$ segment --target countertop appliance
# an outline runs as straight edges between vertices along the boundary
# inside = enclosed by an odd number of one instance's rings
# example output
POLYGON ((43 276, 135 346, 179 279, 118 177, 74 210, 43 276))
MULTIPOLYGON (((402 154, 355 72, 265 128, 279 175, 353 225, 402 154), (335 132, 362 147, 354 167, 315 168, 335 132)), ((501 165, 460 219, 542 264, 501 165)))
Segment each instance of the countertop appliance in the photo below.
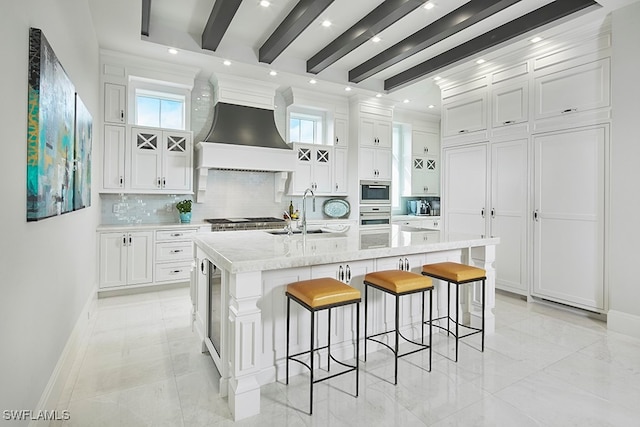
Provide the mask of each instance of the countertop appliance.
POLYGON ((269 217, 245 217, 241 218, 221 218, 205 219, 205 221, 212 224, 212 231, 225 231, 248 230, 264 230, 284 228, 286 222, 283 218, 269 217))

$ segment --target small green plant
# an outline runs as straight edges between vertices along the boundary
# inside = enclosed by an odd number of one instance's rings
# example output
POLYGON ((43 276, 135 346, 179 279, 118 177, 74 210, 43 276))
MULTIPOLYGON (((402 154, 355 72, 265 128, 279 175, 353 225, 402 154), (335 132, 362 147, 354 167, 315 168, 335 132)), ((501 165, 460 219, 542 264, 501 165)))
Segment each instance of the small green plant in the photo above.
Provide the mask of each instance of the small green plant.
POLYGON ((176 203, 176 209, 181 213, 186 213, 191 212, 192 206, 192 201, 187 199, 186 199, 176 203))

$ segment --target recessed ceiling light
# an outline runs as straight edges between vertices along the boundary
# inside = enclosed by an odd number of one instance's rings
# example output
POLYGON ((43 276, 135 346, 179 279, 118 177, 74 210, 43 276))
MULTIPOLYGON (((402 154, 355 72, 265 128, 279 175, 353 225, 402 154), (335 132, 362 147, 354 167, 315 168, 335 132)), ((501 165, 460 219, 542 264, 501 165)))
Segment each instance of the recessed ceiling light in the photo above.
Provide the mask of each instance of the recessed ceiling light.
POLYGON ((346 88, 345 86, 345 91, 350 91, 353 89, 351 87, 347 86, 346 88))
POLYGON ((441 77, 439 76, 435 76, 434 79, 436 81, 441 80, 441 77))
POLYGON ((431 109, 436 107, 433 105, 429 105, 428 108, 431 109))
POLYGON ((271 3, 269 1, 265 0, 261 0, 259 3, 260 6, 265 7, 265 8, 270 6, 271 3))
POLYGON ((425 3, 424 8, 428 10, 432 9, 433 7, 434 9, 434 4, 430 2, 426 2, 428 3, 425 3))
POLYGON ((270 76, 276 76, 278 74, 275 70, 271 70, 269 73, 270 76))
POLYGON ((223 63, 225 66, 229 66, 231 65, 231 61, 227 60, 224 60, 223 63))
POLYGON ((378 93, 379 94, 376 94, 377 99, 378 98, 382 97, 382 94, 378 93))
POLYGON ((312 84, 316 84, 318 82, 314 79, 312 79, 308 81, 310 82, 308 83, 312 84))
POLYGON ((405 103, 405 104, 410 102, 410 100, 409 99, 405 99, 404 98, 403 103, 405 103))
POLYGON ((169 54, 176 55, 178 52, 178 50, 174 48, 169 48, 168 51, 169 54))
POLYGON ((532 43, 536 43, 542 40, 542 38, 540 37, 535 37, 530 40, 532 43))
POLYGON ((478 59, 476 62, 476 64, 484 64, 482 63, 487 62, 483 59, 478 59))
POLYGON ((325 20, 322 22, 322 26, 325 27, 330 27, 332 24, 333 23, 329 20, 325 20))
POLYGON ((381 41, 381 38, 377 36, 374 36, 371 40, 372 42, 377 43, 381 41))

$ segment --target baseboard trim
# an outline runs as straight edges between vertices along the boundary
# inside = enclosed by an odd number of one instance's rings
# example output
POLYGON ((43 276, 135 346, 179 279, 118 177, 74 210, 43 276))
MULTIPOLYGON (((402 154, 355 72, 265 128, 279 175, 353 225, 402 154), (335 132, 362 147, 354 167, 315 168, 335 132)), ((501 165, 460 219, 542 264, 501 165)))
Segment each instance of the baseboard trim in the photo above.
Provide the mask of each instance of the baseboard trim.
MULTIPOLYGON (((69 377, 75 361, 82 348, 86 345, 93 319, 92 318, 96 310, 97 300, 97 284, 92 291, 82 310, 68 339, 55 367, 36 407, 34 413, 47 413, 50 415, 55 409, 56 413, 52 415, 63 416, 62 411, 66 408, 58 408, 59 401, 69 377)), ((33 420, 29 423, 29 427, 49 426, 52 420, 33 420)))
POLYGON ((640 339, 640 316, 634 315, 619 311, 609 309, 607 321, 607 329, 611 331, 620 333, 640 339))

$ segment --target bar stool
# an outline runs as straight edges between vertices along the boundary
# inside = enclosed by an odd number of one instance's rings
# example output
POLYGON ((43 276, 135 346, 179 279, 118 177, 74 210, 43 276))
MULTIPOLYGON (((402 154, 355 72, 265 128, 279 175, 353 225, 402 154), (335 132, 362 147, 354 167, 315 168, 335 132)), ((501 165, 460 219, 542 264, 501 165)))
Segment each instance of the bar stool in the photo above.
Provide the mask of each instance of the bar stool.
POLYGON ((484 352, 484 333, 485 319, 484 315, 485 303, 485 293, 486 271, 480 268, 452 262, 443 262, 433 264, 423 265, 422 274, 429 277, 442 280, 447 282, 447 315, 432 320, 431 322, 446 319, 447 323, 446 328, 438 324, 435 326, 446 331, 455 338, 455 363, 458 359, 458 340, 479 333, 481 334, 481 351, 484 352), (472 327, 462 324, 458 321, 459 317, 459 291, 460 285, 470 283, 482 280, 482 305, 481 328, 472 327), (455 308, 456 316, 454 320, 450 314, 450 286, 452 283, 456 285, 455 289, 455 308), (472 331, 462 335, 460 335, 459 326, 472 331), (455 333, 450 330, 450 322, 454 322, 455 326, 455 333))
POLYGON ((313 384, 319 382, 354 371, 356 375, 356 398, 358 394, 359 374, 359 310, 361 298, 360 291, 337 280, 330 278, 320 278, 296 282, 289 284, 285 293, 287 297, 286 362, 286 385, 289 381, 289 360, 296 361, 310 370, 310 407, 309 414, 312 415, 313 403, 313 384), (352 304, 356 304, 356 330, 355 353, 355 365, 349 365, 335 359, 330 353, 331 317, 331 308, 352 304), (292 299, 310 312, 311 316, 310 341, 310 349, 290 356, 289 348, 290 322, 290 303, 292 299), (330 362, 331 360, 349 369, 318 379, 314 381, 314 352, 327 348, 327 370, 330 371, 330 362), (327 345, 322 347, 314 348, 315 334, 315 313, 323 310, 328 310, 328 332, 327 345), (309 364, 296 357, 309 354, 309 364))
POLYGON ((364 359, 366 363, 367 352, 366 348, 368 340, 376 342, 388 348, 393 352, 395 360, 395 372, 394 385, 397 385, 398 369, 398 358, 424 350, 429 348, 429 371, 431 371, 431 361, 432 353, 431 349, 432 339, 431 331, 432 295, 433 284, 431 279, 412 272, 400 270, 387 270, 366 274, 364 279, 365 289, 365 322, 364 359), (395 329, 367 336, 368 287, 374 288, 391 295, 395 296, 395 329), (422 335, 420 343, 405 337, 399 330, 399 297, 422 292, 422 335), (425 304, 424 297, 425 292, 429 292, 429 345, 424 344, 425 304), (399 349, 399 340, 400 336, 406 341, 418 346, 419 348, 400 354, 399 349), (395 343, 393 347, 375 337, 387 334, 395 331, 395 343))

